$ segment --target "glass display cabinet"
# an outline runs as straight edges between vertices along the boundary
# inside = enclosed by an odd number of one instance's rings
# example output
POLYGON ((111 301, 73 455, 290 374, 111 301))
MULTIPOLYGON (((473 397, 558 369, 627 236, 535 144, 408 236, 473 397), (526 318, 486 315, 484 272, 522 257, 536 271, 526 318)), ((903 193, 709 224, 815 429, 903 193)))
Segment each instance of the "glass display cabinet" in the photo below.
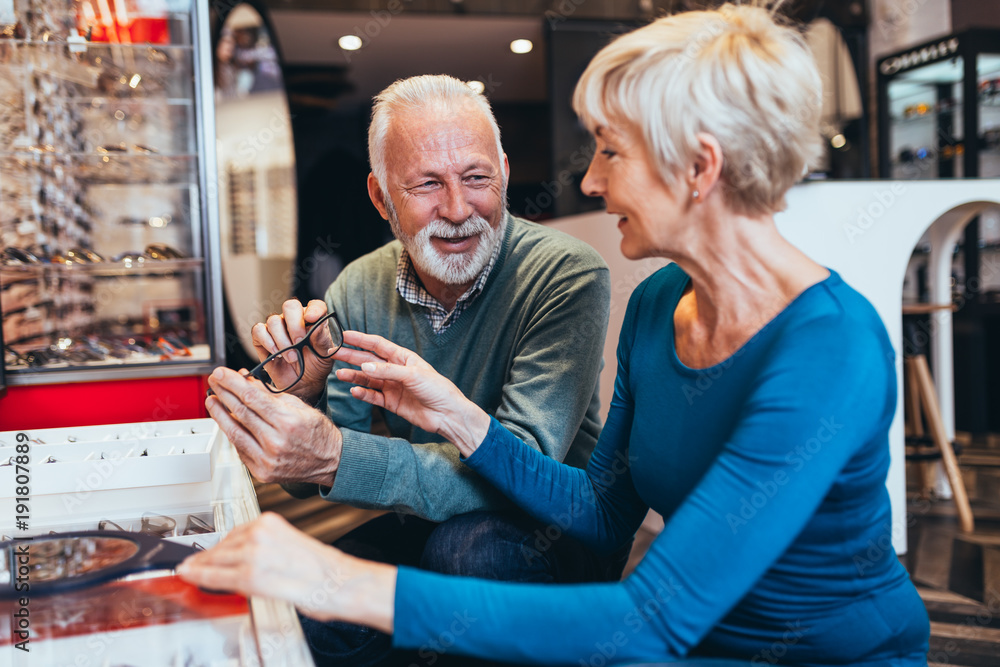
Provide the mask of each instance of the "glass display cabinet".
POLYGON ((0 305, 3 317, 4 366, 8 385, 201 374, 222 363, 214 118, 207 4, 188 0, 4 0, 0 1, 0 169, 0 305))
POLYGON ((954 177, 1000 177, 1000 30, 971 30, 933 41, 881 59, 878 63, 879 127, 879 163, 881 177, 899 179, 920 179, 954 177))

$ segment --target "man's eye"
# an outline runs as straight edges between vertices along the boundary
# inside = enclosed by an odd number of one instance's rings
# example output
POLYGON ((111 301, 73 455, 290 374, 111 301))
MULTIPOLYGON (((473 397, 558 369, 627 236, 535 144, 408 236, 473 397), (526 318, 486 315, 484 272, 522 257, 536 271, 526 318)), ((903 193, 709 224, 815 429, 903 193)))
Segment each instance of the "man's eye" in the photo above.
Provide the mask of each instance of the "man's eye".
POLYGON ((616 156, 616 152, 610 149, 605 149, 601 151, 602 154, 609 158, 616 156))

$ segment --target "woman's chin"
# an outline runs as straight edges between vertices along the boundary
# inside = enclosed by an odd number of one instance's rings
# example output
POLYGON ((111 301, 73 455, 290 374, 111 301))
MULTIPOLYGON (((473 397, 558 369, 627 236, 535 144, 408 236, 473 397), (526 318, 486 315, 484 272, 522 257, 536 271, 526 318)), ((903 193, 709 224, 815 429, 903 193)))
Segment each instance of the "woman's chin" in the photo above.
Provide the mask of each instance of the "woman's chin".
POLYGON ((631 260, 636 260, 643 259, 650 256, 648 249, 632 242, 627 238, 623 238, 620 245, 621 252, 624 257, 631 260))

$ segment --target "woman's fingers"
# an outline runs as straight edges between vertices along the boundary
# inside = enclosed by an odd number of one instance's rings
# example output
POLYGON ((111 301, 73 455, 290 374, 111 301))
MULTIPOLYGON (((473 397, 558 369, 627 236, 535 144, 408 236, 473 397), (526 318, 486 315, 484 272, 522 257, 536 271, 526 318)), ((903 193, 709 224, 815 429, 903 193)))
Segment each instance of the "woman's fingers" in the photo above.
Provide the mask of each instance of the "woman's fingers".
POLYGON ((333 359, 359 367, 362 363, 369 362, 381 362, 385 360, 367 351, 343 347, 334 354, 333 359))
POLYGON ((386 406, 384 393, 362 386, 355 386, 350 389, 352 396, 377 407, 385 408, 386 406))
POLYGON ((345 344, 364 349, 374 353, 385 360, 399 364, 404 364, 412 357, 419 359, 418 355, 380 336, 353 331, 345 331, 344 338, 345 344))

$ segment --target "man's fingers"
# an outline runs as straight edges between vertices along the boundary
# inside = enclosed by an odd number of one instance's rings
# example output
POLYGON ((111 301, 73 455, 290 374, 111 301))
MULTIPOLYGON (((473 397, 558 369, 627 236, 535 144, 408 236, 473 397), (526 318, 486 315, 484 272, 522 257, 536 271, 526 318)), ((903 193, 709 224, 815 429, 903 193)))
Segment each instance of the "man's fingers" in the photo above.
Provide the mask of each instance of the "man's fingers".
POLYGON ((259 359, 261 361, 271 354, 278 351, 280 348, 275 342, 265 323, 256 323, 251 330, 252 340, 259 359))
POLYGON ((291 341, 297 341, 304 337, 307 329, 305 324, 306 320, 305 309, 297 299, 289 299, 282 304, 282 312, 281 316, 284 321, 284 326, 287 331, 291 341))
POLYGON ((261 468, 260 463, 263 451, 256 439, 244 426, 234 419, 217 395, 206 398, 206 408, 212 418, 237 450, 242 460, 256 475, 261 468))
MULTIPOLYGON (((275 346, 272 353, 292 345, 295 335, 289 326, 289 321, 281 315, 274 314, 268 317, 265 324, 267 331, 273 340, 275 346)), ((291 351, 285 361, 296 361, 297 355, 291 351)), ((298 339, 303 334, 299 334, 298 339)))
POLYGON ((275 437, 273 419, 276 406, 276 396, 265 389, 260 382, 222 367, 215 369, 209 378, 209 384, 225 407, 242 426, 260 439, 275 437))
POLYGON ((325 301, 314 299, 309 301, 304 312, 304 320, 307 322, 315 322, 327 314, 327 309, 325 301))

